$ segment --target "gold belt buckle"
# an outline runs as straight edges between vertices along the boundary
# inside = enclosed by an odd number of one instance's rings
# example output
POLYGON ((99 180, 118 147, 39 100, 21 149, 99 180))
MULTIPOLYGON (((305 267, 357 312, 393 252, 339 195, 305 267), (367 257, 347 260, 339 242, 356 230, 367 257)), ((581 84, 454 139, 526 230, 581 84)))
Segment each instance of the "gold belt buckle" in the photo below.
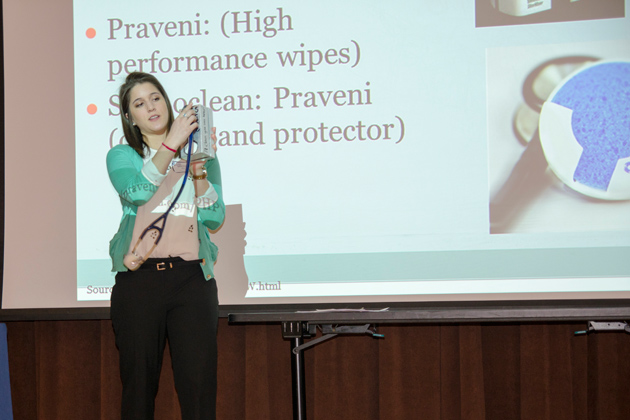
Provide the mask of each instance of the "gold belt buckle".
POLYGON ((166 270, 165 262, 160 262, 162 263, 157 263, 156 266, 157 271, 161 271, 166 270))

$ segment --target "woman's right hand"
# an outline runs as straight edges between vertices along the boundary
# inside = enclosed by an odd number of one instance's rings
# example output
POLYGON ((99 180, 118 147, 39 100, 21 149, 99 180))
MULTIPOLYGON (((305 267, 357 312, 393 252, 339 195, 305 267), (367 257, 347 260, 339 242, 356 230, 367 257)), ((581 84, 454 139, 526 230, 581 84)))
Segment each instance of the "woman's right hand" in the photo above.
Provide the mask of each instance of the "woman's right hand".
POLYGON ((180 113, 177 118, 175 118, 165 141, 166 145, 173 149, 178 149, 186 143, 191 133, 198 128, 197 116, 193 108, 192 100, 180 113))

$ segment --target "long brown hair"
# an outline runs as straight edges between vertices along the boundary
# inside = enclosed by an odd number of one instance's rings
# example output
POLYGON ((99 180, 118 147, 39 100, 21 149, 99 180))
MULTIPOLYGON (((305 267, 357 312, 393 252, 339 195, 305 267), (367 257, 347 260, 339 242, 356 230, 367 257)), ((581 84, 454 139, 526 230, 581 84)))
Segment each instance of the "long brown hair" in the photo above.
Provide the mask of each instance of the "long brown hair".
POLYGON ((166 102, 169 115, 168 118, 168 128, 169 131, 174 119, 171 103, 163 87, 156 77, 146 73, 140 72, 132 72, 126 78, 125 82, 120 86, 119 97, 121 109, 121 116, 123 131, 126 139, 128 143, 141 157, 145 158, 145 152, 148 146, 143 140, 143 136, 139 128, 135 126, 129 117, 130 95, 131 90, 137 85, 144 83, 151 83, 156 87, 166 102))

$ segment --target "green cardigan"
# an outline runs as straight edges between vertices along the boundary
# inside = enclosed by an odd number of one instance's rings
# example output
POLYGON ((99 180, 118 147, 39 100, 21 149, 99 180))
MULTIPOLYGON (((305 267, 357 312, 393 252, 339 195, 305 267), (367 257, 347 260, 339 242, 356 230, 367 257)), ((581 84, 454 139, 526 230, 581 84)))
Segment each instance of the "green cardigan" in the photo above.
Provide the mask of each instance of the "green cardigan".
MULTIPOLYGON (((110 242, 109 250, 113 265, 112 272, 127 271, 127 267, 123 263, 124 255, 128 253, 133 232, 138 207, 148 202, 159 187, 147 179, 142 172, 144 164, 142 157, 128 145, 118 145, 109 150, 107 157, 107 167, 110 179, 120 198, 123 213, 119 229, 110 242)), ((199 253, 199 258, 206 260, 202 267, 206 280, 214 277, 213 270, 218 252, 217 246, 211 242, 208 230, 216 230, 222 225, 225 215, 225 206, 222 193, 220 165, 217 159, 207 160, 205 166, 209 180, 218 196, 216 202, 208 207, 199 207, 197 213, 199 238, 200 242, 199 253)))

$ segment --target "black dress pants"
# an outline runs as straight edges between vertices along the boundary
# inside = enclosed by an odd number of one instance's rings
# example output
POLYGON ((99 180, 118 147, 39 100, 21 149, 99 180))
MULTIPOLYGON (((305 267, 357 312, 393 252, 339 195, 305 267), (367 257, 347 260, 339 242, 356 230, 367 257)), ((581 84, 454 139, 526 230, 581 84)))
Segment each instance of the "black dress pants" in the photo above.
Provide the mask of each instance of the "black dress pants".
POLYGON ((174 378, 183 420, 214 420, 216 416, 217 343, 218 303, 216 283, 214 279, 206 280, 198 263, 160 271, 144 270, 117 273, 111 299, 111 317, 120 358, 120 373, 123 387, 121 420, 153 420, 164 349, 167 339, 170 348, 174 378))

